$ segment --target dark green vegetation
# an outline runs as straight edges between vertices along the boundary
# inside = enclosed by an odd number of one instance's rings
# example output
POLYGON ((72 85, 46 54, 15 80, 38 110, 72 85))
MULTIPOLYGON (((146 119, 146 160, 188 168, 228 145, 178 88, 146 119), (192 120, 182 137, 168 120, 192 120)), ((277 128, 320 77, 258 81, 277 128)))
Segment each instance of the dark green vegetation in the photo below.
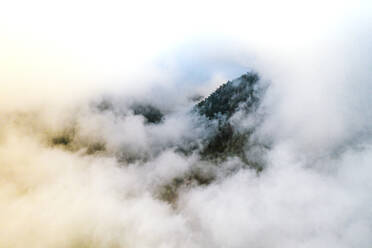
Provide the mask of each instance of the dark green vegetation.
POLYGON ((260 171, 264 166, 253 161, 244 153, 252 144, 251 134, 254 132, 254 128, 247 130, 239 130, 232 124, 230 120, 233 115, 239 111, 243 111, 245 116, 255 113, 261 102, 262 97, 265 91, 263 87, 259 85, 259 76, 255 73, 247 73, 232 81, 229 81, 221 86, 208 97, 199 103, 194 108, 195 111, 209 120, 218 122, 217 127, 213 135, 203 141, 204 146, 200 152, 203 159, 212 160, 219 162, 225 160, 229 157, 237 156, 246 164, 260 171))
POLYGON ((67 135, 63 135, 59 136, 52 138, 52 144, 55 145, 59 145, 66 146, 70 144, 71 142, 71 137, 70 137, 67 135))
POLYGON ((76 130, 75 128, 71 128, 66 130, 60 134, 51 135, 50 142, 49 140, 51 146, 55 146, 64 149, 75 152, 81 150, 81 149, 85 149, 87 155, 91 155, 102 152, 106 151, 105 143, 101 142, 96 142, 86 141, 78 139, 75 135, 77 131, 76 130))
POLYGON ((147 104, 136 104, 132 106, 133 111, 135 115, 142 115, 145 119, 147 124, 148 123, 155 124, 160 123, 163 119, 164 116, 160 110, 156 108, 151 105, 147 104))
POLYGON ((196 105, 195 109, 202 115, 206 116, 209 120, 216 119, 220 119, 222 118, 226 120, 230 118, 238 109, 240 107, 244 108, 247 112, 252 111, 258 106, 260 98, 261 93, 257 86, 259 80, 259 76, 255 73, 247 73, 236 79, 232 81, 229 81, 221 86, 214 92, 208 97, 196 105))
MULTIPOLYGON (((156 124, 160 123, 164 119, 164 115, 159 109, 152 105, 147 103, 136 102, 132 104, 131 104, 129 108, 133 113, 135 115, 140 115, 144 117, 146 125, 147 124, 156 124)), ((116 109, 114 104, 108 99, 103 99, 103 100, 93 106, 94 108, 95 109, 101 112, 110 111, 116 114, 124 115, 128 112, 127 111, 123 111, 119 109, 116 109)))
MULTIPOLYGON (((212 134, 203 139, 200 146, 196 145, 185 148, 179 147, 177 151, 187 156, 196 151, 205 162, 211 162, 214 166, 218 167, 229 158, 238 157, 247 167, 256 170, 258 174, 264 169, 264 163, 256 153, 262 153, 270 147, 257 141, 252 137, 256 127, 252 127, 247 129, 238 129, 230 120, 237 112, 242 111, 243 115, 243 119, 254 113, 255 115, 266 89, 260 83, 259 75, 255 73, 247 73, 232 81, 229 81, 221 86, 209 96, 194 106, 192 114, 196 114, 206 119, 206 127, 214 130, 212 134)), ((163 186, 160 190, 159 198, 168 202, 172 203, 177 202, 178 192, 182 187, 193 186, 201 186, 208 185, 216 180, 216 172, 203 173, 198 167, 194 167, 185 175, 181 178, 175 178, 172 183, 163 186)), ((240 168, 236 167, 225 173, 233 173, 240 168)))
POLYGON ((170 203, 174 203, 177 201, 179 189, 183 187, 204 186, 208 185, 214 181, 215 180, 215 176, 211 174, 202 173, 199 171, 194 169, 190 172, 182 177, 178 177, 174 179, 173 180, 170 184, 167 184, 160 188, 159 192, 157 196, 160 199, 170 203))

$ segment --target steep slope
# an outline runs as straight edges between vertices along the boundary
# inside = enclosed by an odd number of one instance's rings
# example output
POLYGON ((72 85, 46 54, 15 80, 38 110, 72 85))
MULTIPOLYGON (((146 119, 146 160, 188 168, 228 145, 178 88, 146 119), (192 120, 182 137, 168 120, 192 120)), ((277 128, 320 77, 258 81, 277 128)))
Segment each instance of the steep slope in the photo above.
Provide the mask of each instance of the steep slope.
POLYGON ((194 106, 191 114, 201 119, 200 124, 204 125, 205 131, 210 135, 205 136, 200 143, 193 146, 188 143, 178 148, 178 151, 186 155, 197 153, 205 163, 199 163, 194 166, 182 177, 177 177, 169 184, 165 185, 161 190, 160 198, 168 202, 174 202, 177 198, 179 189, 186 185, 208 185, 217 179, 219 174, 229 174, 234 173, 240 169, 241 162, 237 167, 233 166, 226 170, 224 163, 230 158, 239 158, 247 168, 254 169, 259 173, 264 167, 264 162, 259 154, 264 152, 268 149, 267 145, 260 142, 255 139, 253 133, 258 126, 254 125, 248 128, 240 128, 236 121, 242 121, 255 114, 254 119, 261 119, 257 116, 257 112, 265 92, 265 87, 261 84, 260 79, 257 73, 247 73, 236 79, 222 85, 208 97, 204 99, 194 106), (240 118, 233 118, 238 114, 240 118))
POLYGON ((216 119, 226 121, 240 108, 244 109, 248 113, 256 109, 260 102, 260 96, 262 95, 262 91, 258 86, 259 78, 258 74, 254 73, 247 73, 232 81, 229 81, 221 86, 208 97, 203 100, 194 107, 200 114, 205 116, 211 120, 216 119))
POLYGON ((236 156, 251 167, 261 170, 263 166, 252 160, 246 154, 248 148, 255 145, 250 137, 253 132, 255 127, 245 130, 239 130, 232 124, 231 119, 237 112, 241 111, 245 117, 255 113, 260 104, 265 91, 265 88, 260 85, 260 79, 257 73, 250 72, 245 74, 238 78, 222 85, 208 97, 203 100, 194 107, 194 111, 200 115, 207 118, 211 122, 217 122, 217 126, 212 136, 203 141, 203 147, 200 154, 204 159, 222 161, 229 157, 236 156))

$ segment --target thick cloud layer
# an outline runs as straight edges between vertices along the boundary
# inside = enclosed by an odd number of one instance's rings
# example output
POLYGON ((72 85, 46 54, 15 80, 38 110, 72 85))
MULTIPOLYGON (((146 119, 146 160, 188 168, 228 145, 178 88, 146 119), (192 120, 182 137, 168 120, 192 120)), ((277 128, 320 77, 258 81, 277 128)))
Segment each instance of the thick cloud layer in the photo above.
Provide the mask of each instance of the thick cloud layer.
MULTIPOLYGON (((295 36, 294 27, 285 30, 282 37, 256 14, 248 18, 251 24, 255 20, 268 29, 252 28, 249 35, 229 18, 226 22, 233 31, 229 37, 224 34, 178 43, 161 55, 153 56, 151 62, 141 56, 132 66, 136 72, 118 73, 124 66, 112 60, 106 63, 118 65, 116 69, 96 72, 91 68, 99 68, 101 64, 85 66, 82 54, 92 52, 92 48, 84 48, 75 64, 65 63, 71 59, 58 63, 52 58, 64 52, 51 53, 52 47, 41 49, 45 54, 39 56, 33 42, 13 46, 24 47, 15 54, 8 52, 6 58, 0 60, 5 69, 0 79, 0 247, 235 247, 369 247, 372 242, 372 167, 372 122, 371 47, 370 25, 367 6, 357 14, 332 14, 335 23, 328 22, 321 28, 300 18, 301 11, 290 15, 298 18, 308 31, 295 36), (243 150, 249 160, 264 164, 262 172, 249 165, 239 156, 231 156, 224 159, 205 159, 201 152, 209 139, 217 133, 220 123, 198 114, 194 108, 201 96, 206 97, 220 85, 250 70, 257 71, 260 76, 259 86, 267 90, 255 112, 238 111, 227 121, 239 133, 250 132, 243 150)), ((327 20, 325 11, 320 13, 319 20, 327 20)), ((117 52, 124 56, 129 46, 117 52)), ((258 5, 252 8, 264 10, 264 6, 258 5)), ((95 54, 94 58, 112 58, 95 54)), ((283 25, 291 20, 281 19, 283 25)), ((161 39, 155 38, 160 47, 161 39)))

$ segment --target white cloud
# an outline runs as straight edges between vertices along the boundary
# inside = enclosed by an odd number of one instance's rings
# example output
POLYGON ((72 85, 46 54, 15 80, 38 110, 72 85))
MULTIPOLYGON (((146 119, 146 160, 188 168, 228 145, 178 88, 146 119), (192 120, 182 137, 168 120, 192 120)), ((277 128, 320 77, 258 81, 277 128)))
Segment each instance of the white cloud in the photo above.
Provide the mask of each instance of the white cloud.
MULTIPOLYGON (((0 247, 271 247, 279 245, 289 247, 368 247, 371 243, 371 161, 371 67, 370 3, 359 1, 318 1, 307 3, 288 1, 234 1, 227 4, 212 1, 175 3, 171 1, 129 3, 120 1, 67 1, 59 3, 52 1, 11 1, 1 7, 0 56, 0 217, 0 247), (265 152, 248 150, 247 154, 268 162, 261 174, 247 168, 236 158, 220 164, 200 160, 198 154, 185 155, 176 151, 181 146, 196 145, 212 131, 190 113, 193 104, 188 98, 197 93, 208 94, 219 84, 250 69, 255 69, 270 86, 260 109, 264 120, 254 135, 259 140, 270 140, 271 148, 265 152), (145 124, 145 117, 134 115, 129 106, 134 102, 152 104, 166 114, 161 124, 145 124), (176 178, 185 179, 172 203, 160 199, 167 186, 177 187, 176 178), (197 185, 188 177, 197 170, 217 179, 208 185, 197 185), (112 102, 112 109, 100 112, 94 107, 102 98, 112 102), (60 137, 68 145, 52 144, 55 137, 60 137), (87 150, 98 144, 99 153, 87 154, 87 150)), ((247 117, 240 113, 234 116, 234 124, 243 128, 262 121, 253 116, 247 117)))

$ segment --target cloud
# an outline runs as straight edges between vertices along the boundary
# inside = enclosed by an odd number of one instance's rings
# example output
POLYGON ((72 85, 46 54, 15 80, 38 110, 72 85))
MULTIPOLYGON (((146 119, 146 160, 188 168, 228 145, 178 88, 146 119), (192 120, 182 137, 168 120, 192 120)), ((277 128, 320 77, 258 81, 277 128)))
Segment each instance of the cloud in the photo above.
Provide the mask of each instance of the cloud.
POLYGON ((40 1, 27 5, 30 9, 20 9, 11 2, 8 7, 11 11, 1 15, 2 31, 0 91, 0 217, 0 247, 271 247, 279 245, 289 247, 369 247, 371 243, 372 219, 370 208, 372 184, 371 171, 371 67, 370 4, 337 3, 318 1, 301 6, 290 1, 222 5, 218 3, 182 4, 178 6, 169 2, 151 4, 145 8, 140 4, 127 5, 113 1, 102 6, 98 2, 55 5, 40 1), (233 127, 242 132, 256 127, 243 151, 251 160, 266 164, 262 172, 249 168, 238 156, 219 161, 203 159, 200 152, 219 127, 217 121, 209 121, 192 111, 195 95, 208 96, 221 84, 250 70, 257 71, 268 88, 256 113, 237 112, 230 120, 233 127), (151 106, 163 115, 159 123, 152 123, 133 109, 135 105, 151 106), (38 11, 44 4, 49 11, 38 11))

